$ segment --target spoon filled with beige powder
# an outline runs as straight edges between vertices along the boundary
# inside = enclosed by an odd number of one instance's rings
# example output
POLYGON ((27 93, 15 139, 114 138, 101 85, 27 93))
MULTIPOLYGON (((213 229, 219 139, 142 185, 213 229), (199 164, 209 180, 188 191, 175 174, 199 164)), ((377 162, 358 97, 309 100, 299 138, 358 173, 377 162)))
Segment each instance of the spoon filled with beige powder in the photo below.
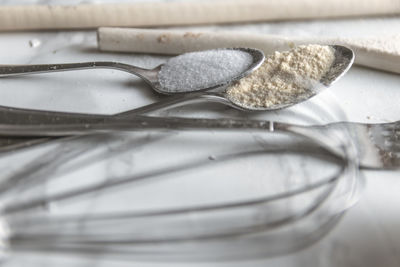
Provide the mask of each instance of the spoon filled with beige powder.
POLYGON ((303 101, 315 95, 322 89, 329 86, 348 70, 353 61, 354 56, 350 49, 340 46, 310 45, 303 45, 295 48, 289 51, 281 52, 276 52, 273 55, 267 56, 265 62, 252 74, 238 81, 226 90, 226 97, 238 106, 251 109, 274 109, 289 106, 303 101))
POLYGON ((288 51, 282 52, 276 52, 272 55, 266 56, 264 63, 250 75, 239 80, 222 91, 207 92, 188 94, 170 98, 135 110, 128 114, 148 112, 166 107, 207 100, 222 103, 243 110, 275 110, 291 106, 304 101, 316 95, 323 89, 328 87, 346 73, 353 63, 354 59, 354 54, 352 50, 346 47, 338 45, 323 45, 311 44, 296 47, 288 51))

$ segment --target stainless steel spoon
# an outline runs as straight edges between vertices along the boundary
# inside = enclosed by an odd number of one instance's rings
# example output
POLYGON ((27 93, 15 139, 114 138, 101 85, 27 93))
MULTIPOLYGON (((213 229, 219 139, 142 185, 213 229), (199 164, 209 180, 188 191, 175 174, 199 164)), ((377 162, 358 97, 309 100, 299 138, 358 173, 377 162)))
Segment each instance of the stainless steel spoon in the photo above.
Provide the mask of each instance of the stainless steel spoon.
MULTIPOLYGON (((0 65, 0 77, 4 77, 28 74, 55 72, 88 69, 114 69, 130 73, 140 77, 147 83, 157 92, 163 94, 186 93, 189 91, 180 92, 173 88, 168 88, 160 81, 159 76, 160 72, 164 66, 168 66, 169 62, 175 62, 172 57, 165 63, 158 66, 153 69, 146 69, 124 63, 103 61, 75 63, 55 64, 21 65, 0 65)), ((205 58, 203 57, 211 57, 212 54, 207 52, 214 51, 218 52, 225 51, 236 51, 241 54, 248 55, 246 62, 237 62, 239 65, 238 71, 233 73, 228 79, 217 79, 213 82, 203 87, 193 88, 190 91, 200 91, 213 89, 231 84, 233 82, 245 77, 262 64, 265 58, 263 52, 257 49, 247 48, 224 48, 222 49, 218 49, 198 52, 194 52, 181 55, 191 56, 195 53, 202 53, 202 57, 198 59, 200 65, 205 58)), ((224 61, 220 62, 216 59, 213 63, 215 69, 227 67, 222 65, 224 61)), ((195 59, 197 58, 192 56, 191 59, 195 59)))

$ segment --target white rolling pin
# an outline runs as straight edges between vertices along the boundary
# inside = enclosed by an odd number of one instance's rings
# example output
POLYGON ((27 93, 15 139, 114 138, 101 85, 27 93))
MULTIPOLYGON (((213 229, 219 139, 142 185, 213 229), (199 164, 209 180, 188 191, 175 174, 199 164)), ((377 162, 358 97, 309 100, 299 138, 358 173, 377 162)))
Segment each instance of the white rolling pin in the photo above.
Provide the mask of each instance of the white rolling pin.
POLYGON ((10 6, 0 6, 0 31, 58 29, 85 29, 106 26, 131 27, 204 24, 217 23, 231 23, 297 19, 305 19, 326 18, 373 15, 389 15, 400 14, 400 0, 394 0, 277 0, 209 0, 207 1, 143 2, 139 3, 93 4, 67 5, 32 5, 10 6))
POLYGON ((265 54, 270 54, 276 51, 287 50, 296 45, 313 43, 320 44, 339 44, 347 46, 354 50, 356 54, 355 63, 360 65, 391 72, 400 73, 400 34, 394 36, 366 38, 289 38, 280 36, 261 34, 238 32, 202 32, 148 29, 106 28, 100 28, 98 31, 98 46, 100 50, 105 51, 131 52, 164 54, 179 54, 187 52, 210 49, 225 47, 248 47, 257 48, 263 50, 265 54))

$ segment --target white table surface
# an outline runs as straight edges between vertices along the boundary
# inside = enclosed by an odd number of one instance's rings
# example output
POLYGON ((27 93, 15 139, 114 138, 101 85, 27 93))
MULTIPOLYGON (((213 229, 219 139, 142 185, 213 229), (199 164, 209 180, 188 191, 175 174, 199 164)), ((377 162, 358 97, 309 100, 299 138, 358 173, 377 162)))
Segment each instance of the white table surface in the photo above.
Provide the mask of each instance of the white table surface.
MULTIPOLYGON (((395 267, 400 266, 400 213, 398 207, 400 200, 399 190, 400 186, 399 172, 363 171, 367 181, 367 186, 360 201, 328 236, 311 247, 299 252, 280 257, 250 261, 217 263, 197 263, 190 266, 315 266, 325 267, 352 266, 374 267, 378 266, 395 267)), ((127 74, 110 71, 80 74, 56 74, 45 79, 8 79, 0 83, 0 105, 67 111, 74 111, 94 113, 113 113, 133 108, 153 101, 158 98, 149 91, 147 87, 127 74), (140 90, 129 90, 133 86, 140 90)), ((96 36, 94 31, 78 31, 74 32, 34 32, 0 33, 0 63, 5 64, 26 64, 31 63, 89 61, 95 59, 128 59, 144 67, 152 67, 164 61, 167 57, 159 56, 139 55, 103 54, 96 51, 96 36), (41 43, 36 47, 29 45, 34 39, 41 43)), ((349 121, 370 122, 388 122, 400 119, 400 75, 354 66, 347 75, 330 89, 339 101, 349 121)), ((300 21, 256 24, 194 27, 195 29, 214 30, 235 30, 291 36, 380 36, 399 33, 400 25, 400 17, 388 18, 364 18, 332 20, 300 21)), ((9 258, 5 266, 68 266, 75 262, 77 266, 110 266, 98 260, 91 260, 76 262, 72 259, 52 261, 49 257, 30 262, 30 258, 9 258)), ((136 263, 120 262, 115 266, 188 266, 188 263, 136 263)), ((5 4, 15 3, 6 0, 5 4)))

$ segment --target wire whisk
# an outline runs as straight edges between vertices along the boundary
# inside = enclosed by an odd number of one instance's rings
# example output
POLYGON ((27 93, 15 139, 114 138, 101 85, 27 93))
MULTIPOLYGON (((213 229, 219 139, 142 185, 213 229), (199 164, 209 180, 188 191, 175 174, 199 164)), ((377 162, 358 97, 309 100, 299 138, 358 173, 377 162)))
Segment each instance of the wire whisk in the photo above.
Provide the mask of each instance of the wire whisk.
MULTIPOLYGON (((263 133, 257 138, 250 132, 205 133, 168 131, 148 133, 91 135, 56 141, 31 150, 37 150, 23 168, 4 175, 1 182, 3 223, 10 229, 3 239, 9 249, 15 253, 32 252, 84 255, 105 255, 112 258, 143 260, 149 259, 184 260, 227 259, 273 255, 290 252, 320 239, 339 219, 343 213, 357 201, 360 184, 357 174, 358 166, 347 146, 343 146, 343 156, 335 155, 329 145, 321 146, 321 142, 291 133, 281 134, 274 132, 263 133), (75 174, 78 170, 119 157, 124 154, 134 156, 136 163, 130 174, 120 175, 101 174, 89 177, 84 181, 75 174), (165 198, 171 201, 152 206, 164 187, 157 187, 157 183, 172 182, 171 196, 165 198), (187 160, 165 160, 172 145, 182 143, 188 140, 183 149, 174 152, 186 151, 181 156, 187 160), (140 189, 147 193, 150 187, 157 194, 140 204, 133 201, 136 195, 141 195, 140 189), (160 156, 151 158, 152 168, 142 168, 146 159, 146 152, 156 146, 160 156), (245 170, 246 178, 242 173, 221 175, 232 167, 245 170), (182 198, 175 195, 181 185, 184 190, 195 188, 182 198), (238 197, 235 186, 248 187, 247 194, 238 197), (284 168, 292 171, 281 172, 279 165, 283 162, 295 164, 284 168), (265 165, 268 172, 258 170, 253 174, 254 167, 265 165), (109 207, 97 212, 95 202, 109 207), (207 193, 216 198, 212 201, 207 200, 207 193), (136 209, 130 209, 129 200, 136 209), (316 166, 324 166, 318 172, 316 166), (218 146, 222 139, 225 145, 218 146), (257 178, 258 182, 247 180, 257 178), (197 198, 190 198, 197 193, 197 198), (183 177, 187 182, 178 178, 183 177)), ((327 136, 333 140, 339 137, 334 134, 327 136)))

